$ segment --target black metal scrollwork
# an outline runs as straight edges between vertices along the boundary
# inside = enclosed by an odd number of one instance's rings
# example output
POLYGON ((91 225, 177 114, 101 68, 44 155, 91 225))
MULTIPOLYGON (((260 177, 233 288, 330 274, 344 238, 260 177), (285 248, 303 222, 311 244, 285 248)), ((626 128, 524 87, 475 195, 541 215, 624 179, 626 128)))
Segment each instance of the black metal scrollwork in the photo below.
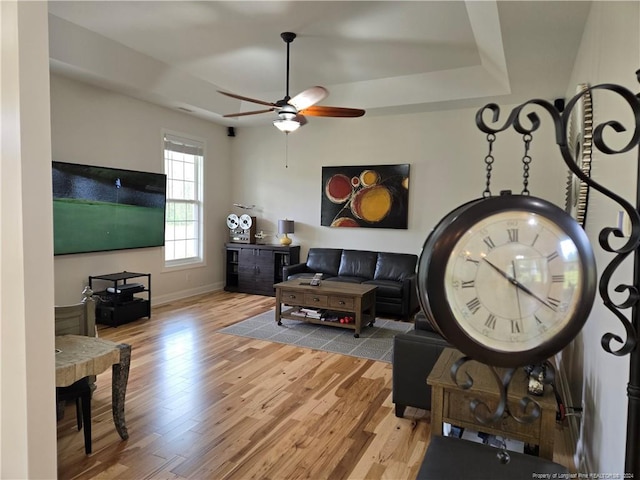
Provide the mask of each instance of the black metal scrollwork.
POLYGON ((599 284, 599 293, 605 306, 619 319, 625 330, 627 336, 624 340, 614 333, 606 333, 601 340, 602 346, 606 351, 615 355, 626 355, 636 347, 637 333, 634 326, 621 311, 637 305, 640 295, 636 286, 623 284, 617 285, 613 290, 619 293, 628 292, 626 300, 617 304, 613 302, 609 294, 611 279, 615 271, 628 255, 636 250, 640 244, 640 217, 634 206, 623 198, 585 174, 578 166, 567 141, 567 130, 571 113, 581 97, 596 90, 608 91, 618 95, 627 103, 635 119, 632 134, 626 144, 619 148, 612 148, 605 140, 605 131, 618 134, 628 131, 620 122, 614 120, 603 122, 595 126, 593 143, 600 152, 610 155, 627 152, 638 146, 640 139, 640 102, 634 93, 619 85, 613 84, 600 84, 586 89, 574 96, 567 104, 562 114, 548 101, 537 99, 530 100, 513 109, 504 124, 493 127, 485 122, 486 111, 492 112, 491 123, 498 124, 500 109, 496 104, 489 104, 479 110, 476 115, 476 124, 482 132, 495 134, 512 127, 521 134, 531 133, 538 129, 541 123, 540 118, 536 112, 531 112, 526 115, 529 124, 525 125, 521 114, 525 108, 535 105, 541 107, 548 112, 555 126, 556 141, 566 165, 578 178, 620 205, 631 219, 631 233, 625 244, 617 248, 612 246, 611 237, 623 238, 623 233, 617 227, 607 227, 600 232, 599 243, 603 250, 616 254, 603 271, 599 284), (618 350, 614 350, 611 345, 613 339, 622 344, 618 350))
MULTIPOLYGON (((500 399, 496 407, 493 411, 485 402, 477 399, 472 400, 470 404, 470 408, 476 419, 480 423, 487 425, 493 424, 498 421, 506 415, 510 416, 516 421, 520 423, 531 423, 540 417, 541 413, 541 408, 538 402, 527 396, 520 399, 518 413, 511 410, 507 401, 508 395, 508 389, 512 379, 517 370, 516 368, 506 368, 500 369, 491 366, 487 366, 490 370, 498 386, 500 395, 500 399)), ((465 371, 466 379, 460 382, 458 375, 461 371, 461 367, 468 362, 473 360, 471 357, 465 356, 459 359, 452 365, 450 373, 452 379, 460 389, 469 390, 473 385, 473 378, 465 371)), ((544 383, 551 383, 551 379, 545 379, 544 383)))
MULTIPOLYGON (((635 122, 630 134, 620 122, 613 120, 599 123, 594 129, 593 144, 599 152, 609 155, 621 154, 636 148, 640 142, 640 101, 636 95, 622 86, 613 84, 600 84, 581 91, 568 102, 561 114, 551 102, 538 99, 532 99, 514 108, 504 123, 500 124, 500 107, 493 102, 483 107, 476 113, 476 126, 487 135, 494 135, 512 127, 521 135, 529 135, 541 126, 540 116, 530 108, 539 107, 548 113, 555 127, 555 139, 567 167, 582 181, 620 205, 628 215, 631 222, 630 236, 621 247, 615 248, 611 243, 612 238, 624 238, 623 232, 618 227, 606 227, 601 230, 598 240, 602 249, 615 255, 605 268, 599 280, 599 293, 605 307, 621 322, 626 334, 625 340, 613 333, 605 333, 601 339, 602 349, 614 355, 621 356, 631 353, 636 347, 638 336, 635 323, 627 318, 621 311, 639 306, 640 293, 636 285, 620 284, 614 287, 614 292, 627 294, 626 300, 616 304, 609 295, 611 279, 616 270, 630 254, 636 252, 640 244, 640 215, 631 203, 594 180, 580 169, 567 141, 568 126, 572 111, 581 98, 589 92, 600 90, 618 95, 629 106, 635 122), (625 132, 631 137, 621 148, 613 148, 604 138, 609 135, 614 137, 625 132), (617 350, 611 346, 614 340, 622 345, 617 350), (484 119, 490 116, 489 122, 484 119)), ((494 422, 508 412, 517 422, 531 422, 540 415, 540 408, 537 402, 528 396, 521 399, 519 415, 509 411, 507 404, 507 393, 513 374, 513 369, 501 375, 494 368, 490 367, 500 389, 500 402, 492 413, 487 405, 478 400, 472 401, 471 407, 478 421, 485 423, 494 422)), ((470 359, 466 357, 459 360, 452 368, 451 374, 456 384, 459 368, 470 359)), ((473 379, 467 375, 467 380, 458 386, 467 389, 473 384, 473 379)), ((548 378, 544 383, 552 383, 553 378, 548 378)), ((640 70, 637 75, 640 82, 640 70)))

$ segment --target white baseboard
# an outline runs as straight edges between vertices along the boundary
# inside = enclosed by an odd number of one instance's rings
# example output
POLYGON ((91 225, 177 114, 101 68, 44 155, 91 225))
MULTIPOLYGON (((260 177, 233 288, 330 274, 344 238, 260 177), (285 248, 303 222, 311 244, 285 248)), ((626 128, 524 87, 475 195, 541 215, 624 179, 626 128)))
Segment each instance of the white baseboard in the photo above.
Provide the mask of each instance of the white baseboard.
POLYGON ((224 286, 224 282, 218 282, 216 283, 190 289, 173 292, 169 294, 158 296, 153 296, 152 301, 152 307, 165 304, 174 301, 179 300, 193 296, 223 290, 224 286))

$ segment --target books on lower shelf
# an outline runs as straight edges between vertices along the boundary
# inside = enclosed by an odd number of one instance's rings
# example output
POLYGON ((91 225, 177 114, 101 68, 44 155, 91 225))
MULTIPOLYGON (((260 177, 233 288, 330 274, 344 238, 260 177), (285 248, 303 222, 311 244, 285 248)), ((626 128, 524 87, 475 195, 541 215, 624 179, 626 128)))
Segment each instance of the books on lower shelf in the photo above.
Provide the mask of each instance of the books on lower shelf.
MULTIPOLYGON (((339 320, 346 318, 345 315, 338 312, 324 309, 309 307, 298 307, 300 308, 295 308, 288 312, 291 316, 316 320, 320 320, 324 322, 336 322, 344 323, 339 320)), ((346 323, 353 323, 353 317, 350 317, 350 322, 343 322, 346 323)))
POLYGON ((447 423, 443 423, 443 434, 446 436, 451 436, 478 443, 483 443, 483 444, 499 448, 503 446, 508 450, 523 453, 525 448, 524 442, 522 441, 511 439, 501 436, 494 435, 463 428, 453 426, 447 423))
POLYGON ((305 307, 302 308, 300 308, 300 312, 306 313, 305 314, 307 318, 310 318, 319 319, 323 316, 324 310, 320 309, 305 307))
POLYGON ((318 309, 304 308, 298 308, 300 309, 295 309, 289 312, 290 315, 303 318, 321 319, 322 315, 323 315, 323 311, 318 309))

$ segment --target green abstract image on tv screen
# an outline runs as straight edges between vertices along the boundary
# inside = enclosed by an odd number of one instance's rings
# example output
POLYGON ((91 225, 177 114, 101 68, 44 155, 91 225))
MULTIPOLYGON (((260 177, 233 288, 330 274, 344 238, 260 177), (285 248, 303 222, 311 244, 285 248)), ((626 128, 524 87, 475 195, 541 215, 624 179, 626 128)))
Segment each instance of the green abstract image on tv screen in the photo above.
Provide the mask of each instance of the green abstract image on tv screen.
POLYGON ((164 245, 165 209, 166 195, 166 176, 162 174, 58 162, 53 162, 53 197, 54 255, 161 246, 164 245))

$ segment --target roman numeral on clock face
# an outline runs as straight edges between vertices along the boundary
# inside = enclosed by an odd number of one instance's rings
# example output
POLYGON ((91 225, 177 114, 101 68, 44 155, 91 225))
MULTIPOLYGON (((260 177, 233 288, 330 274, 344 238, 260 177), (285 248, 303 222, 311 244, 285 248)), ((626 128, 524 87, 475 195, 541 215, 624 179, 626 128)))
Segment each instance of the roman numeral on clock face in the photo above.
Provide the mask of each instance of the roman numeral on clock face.
POLYGON ((480 308, 481 304, 478 298, 477 297, 467 302, 466 306, 472 314, 478 313, 477 312, 480 308))
POLYGON ((539 237, 539 234, 536 234, 531 244, 532 248, 534 246, 537 241, 539 237))
POLYGON ((461 283, 461 287, 464 288, 473 288, 475 285, 475 280, 471 280, 467 281, 462 281, 461 283))
POLYGON ((519 234, 518 236, 519 230, 516 228, 508 228, 507 231, 509 239, 509 242, 518 242, 518 240, 519 234))
POLYGON ((557 299, 552 297, 547 296, 547 302, 554 307, 558 307, 559 306, 561 302, 557 299))
POLYGON ((491 237, 488 236, 483 238, 484 243, 488 246, 490 250, 494 248, 495 248, 495 244, 491 237))
POLYGON ((555 251, 553 252, 547 256, 548 263, 555 259, 558 258, 559 254, 555 251))
POLYGON ((484 324, 485 326, 494 330, 496 326, 497 320, 496 316, 492 314, 489 314, 484 324))

